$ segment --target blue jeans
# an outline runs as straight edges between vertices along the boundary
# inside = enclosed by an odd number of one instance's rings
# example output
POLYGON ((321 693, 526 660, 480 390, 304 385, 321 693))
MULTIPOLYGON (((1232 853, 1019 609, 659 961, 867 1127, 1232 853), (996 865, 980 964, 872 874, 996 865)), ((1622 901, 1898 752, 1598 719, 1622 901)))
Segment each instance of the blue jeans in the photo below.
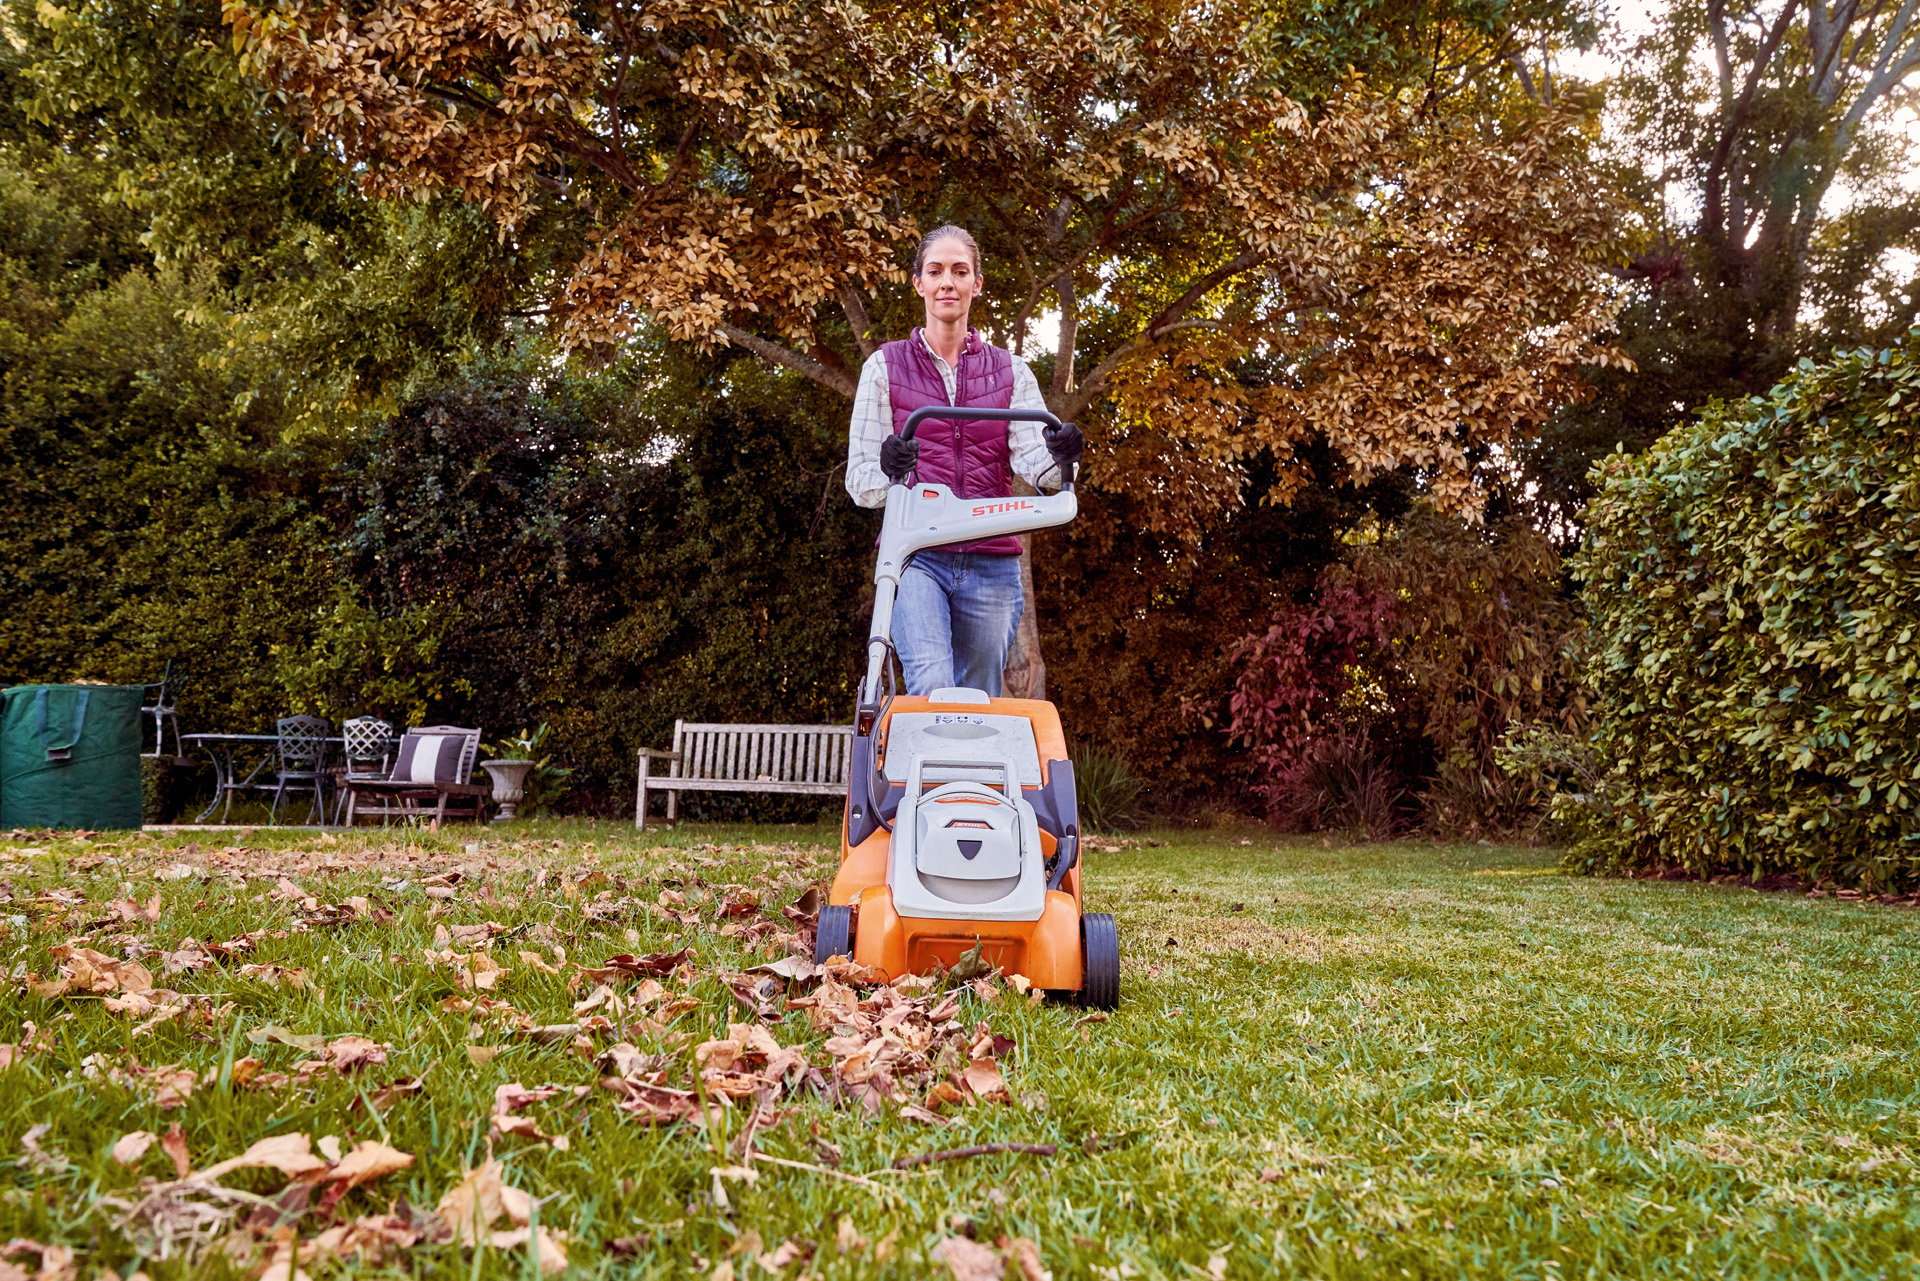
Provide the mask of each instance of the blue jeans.
POLYGON ((891 627, 894 644, 904 670, 908 694, 925 695, 941 688, 956 686, 979 689, 996 698, 1001 694, 1006 657, 1025 606, 1018 555, 967 553, 933 549, 915 553, 900 579, 891 627))

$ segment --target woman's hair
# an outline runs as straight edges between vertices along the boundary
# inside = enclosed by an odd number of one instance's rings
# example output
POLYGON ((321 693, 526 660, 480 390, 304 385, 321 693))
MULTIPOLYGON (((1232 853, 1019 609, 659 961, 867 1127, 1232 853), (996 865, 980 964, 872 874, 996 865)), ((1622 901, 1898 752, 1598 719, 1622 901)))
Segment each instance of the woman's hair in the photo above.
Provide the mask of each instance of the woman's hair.
POLYGON ((960 241, 969 252, 975 274, 980 272, 980 252, 976 241, 966 229, 953 225, 943 225, 930 232, 920 241, 916 251, 913 274, 917 278, 922 275, 925 259, 930 249, 937 241, 950 238, 960 241))

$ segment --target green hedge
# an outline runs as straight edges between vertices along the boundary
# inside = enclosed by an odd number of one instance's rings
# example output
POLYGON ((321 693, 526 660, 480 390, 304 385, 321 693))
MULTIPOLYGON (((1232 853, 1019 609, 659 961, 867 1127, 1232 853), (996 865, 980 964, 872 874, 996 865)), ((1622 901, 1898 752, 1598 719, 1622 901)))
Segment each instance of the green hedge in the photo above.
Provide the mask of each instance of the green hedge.
POLYGON ((1597 469, 1603 488, 1589 508, 1586 546, 1576 563, 1594 628, 1588 676, 1597 697, 1593 746, 1602 771, 1597 788, 1561 803, 1582 833, 1569 859, 1580 870, 1607 872, 1678 866, 1696 874, 1792 872, 1818 882, 1903 891, 1920 883, 1920 679, 1920 367, 1920 329, 1895 350, 1843 353, 1827 366, 1808 363, 1764 397, 1713 407, 1639 456, 1616 455, 1597 469))

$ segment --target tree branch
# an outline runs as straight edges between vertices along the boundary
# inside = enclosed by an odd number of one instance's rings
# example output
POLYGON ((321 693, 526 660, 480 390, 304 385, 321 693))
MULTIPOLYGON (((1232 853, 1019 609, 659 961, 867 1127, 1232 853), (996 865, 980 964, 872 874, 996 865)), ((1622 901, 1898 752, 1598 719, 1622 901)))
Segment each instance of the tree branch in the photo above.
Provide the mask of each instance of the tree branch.
POLYGON ((792 349, 759 337, 731 324, 721 324, 720 331, 727 339, 766 360, 793 370, 849 399, 853 398, 858 382, 845 371, 833 369, 826 364, 792 349))
POLYGON ((1270 260, 1273 256, 1265 251, 1248 250, 1211 272, 1188 288, 1180 297, 1163 309, 1138 333, 1107 354, 1054 412, 1066 418, 1077 418, 1104 388, 1107 376, 1126 358, 1158 338, 1177 329, 1202 327, 1213 322, 1185 321, 1185 313, 1220 285, 1232 277, 1270 260))
POLYGON ((870 337, 872 324, 864 299, 857 284, 850 280, 841 288, 840 301, 862 355, 863 359, 871 357, 881 344, 870 337))

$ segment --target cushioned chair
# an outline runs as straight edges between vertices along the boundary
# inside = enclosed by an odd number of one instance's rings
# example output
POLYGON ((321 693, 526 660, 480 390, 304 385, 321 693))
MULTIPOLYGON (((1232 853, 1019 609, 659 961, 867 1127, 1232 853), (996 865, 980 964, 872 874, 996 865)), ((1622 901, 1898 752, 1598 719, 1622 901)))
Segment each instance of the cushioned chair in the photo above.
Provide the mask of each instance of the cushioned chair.
POLYGON ((482 731, 477 728, 434 726, 407 729, 398 744, 390 771, 382 778, 350 778, 345 784, 347 795, 344 823, 351 827, 364 817, 415 821, 430 816, 434 830, 448 817, 468 817, 482 821, 490 787, 469 781, 482 731))

